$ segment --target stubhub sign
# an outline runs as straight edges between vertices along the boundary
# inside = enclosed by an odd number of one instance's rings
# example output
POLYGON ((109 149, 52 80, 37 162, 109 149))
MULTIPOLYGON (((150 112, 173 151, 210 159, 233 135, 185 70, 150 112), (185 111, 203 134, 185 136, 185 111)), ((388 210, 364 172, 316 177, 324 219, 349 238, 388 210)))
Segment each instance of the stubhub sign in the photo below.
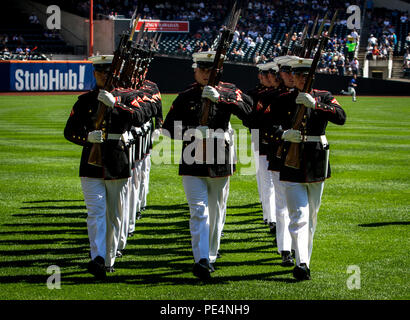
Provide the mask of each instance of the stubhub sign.
POLYGON ((10 75, 0 82, 0 91, 16 91, 20 92, 35 91, 87 91, 93 89, 95 85, 92 63, 83 61, 49 61, 45 62, 5 61, 0 64, 1 75, 10 75))

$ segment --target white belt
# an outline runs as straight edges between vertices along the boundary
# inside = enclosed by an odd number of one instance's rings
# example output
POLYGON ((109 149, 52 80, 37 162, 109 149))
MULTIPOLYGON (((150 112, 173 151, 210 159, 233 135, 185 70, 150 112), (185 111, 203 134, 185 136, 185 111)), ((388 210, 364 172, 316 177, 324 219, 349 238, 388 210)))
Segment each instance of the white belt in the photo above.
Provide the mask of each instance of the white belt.
POLYGON ((328 144, 328 143, 327 139, 325 135, 320 135, 322 136, 302 136, 302 141, 305 142, 320 142, 323 146, 327 146, 328 144))
POLYGON ((151 125, 150 121, 147 122, 142 125, 142 126, 146 132, 151 126, 151 125))
POLYGON ((122 134, 110 133, 107 136, 107 140, 121 140, 125 143, 127 143, 132 139, 132 135, 128 132, 126 132, 122 134))

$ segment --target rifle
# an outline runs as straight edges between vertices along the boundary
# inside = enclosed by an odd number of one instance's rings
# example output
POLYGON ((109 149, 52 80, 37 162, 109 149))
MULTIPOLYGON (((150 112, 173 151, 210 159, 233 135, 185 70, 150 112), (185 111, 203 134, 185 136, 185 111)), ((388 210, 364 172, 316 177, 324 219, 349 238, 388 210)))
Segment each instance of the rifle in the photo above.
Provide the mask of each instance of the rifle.
MULTIPOLYGON (((236 2, 235 2, 232 9, 231 14, 229 18, 227 26, 223 30, 217 48, 210 75, 208 81, 208 86, 213 86, 217 85, 217 80, 221 77, 223 64, 224 59, 222 57, 226 55, 226 53, 230 46, 237 23, 238 22, 241 9, 236 9, 236 2)), ((202 115, 200 121, 200 125, 207 125, 208 121, 210 105, 211 105, 211 101, 205 98, 202 104, 202 115)))
POLYGON ((301 56, 299 55, 303 54, 304 46, 305 39, 307 34, 308 25, 305 25, 302 35, 298 41, 298 43, 293 46, 292 50, 292 54, 297 56, 301 56))
MULTIPOLYGON (((321 37, 319 45, 314 57, 311 67, 302 92, 310 92, 312 88, 315 72, 315 71, 323 49, 326 45, 329 38, 328 36, 333 28, 337 14, 337 9, 331 21, 328 34, 321 37)), ((301 143, 291 143, 285 161, 284 165, 291 168, 300 169, 300 153, 301 143)), ((299 105, 292 128, 296 130, 301 130, 307 125, 303 121, 306 109, 305 105, 299 105)))
MULTIPOLYGON (((128 88, 131 86, 133 73, 139 57, 139 53, 138 48, 134 46, 130 46, 130 48, 127 54, 126 59, 120 76, 120 80, 119 82, 121 87, 128 88)), ((145 25, 144 22, 141 27, 137 37, 136 42, 137 43, 139 42, 141 37, 142 37, 142 31, 145 25)))
POLYGON ((138 88, 142 86, 145 80, 146 71, 148 70, 150 64, 153 59, 155 52, 156 54, 156 49, 158 46, 159 41, 161 37, 161 34, 157 33, 158 34, 155 34, 153 38, 149 38, 147 43, 145 43, 145 48, 142 55, 143 57, 140 64, 139 68, 137 70, 136 69, 138 82, 136 82, 136 88, 138 88))
MULTIPOLYGON (((118 82, 122 65, 124 60, 124 53, 127 49, 128 44, 130 46, 129 40, 130 36, 128 32, 121 35, 120 41, 116 50, 115 49, 113 60, 111 64, 109 73, 104 85, 103 89, 107 91, 111 91, 115 83, 118 82)), ((96 143, 92 145, 89 157, 88 163, 92 165, 101 167, 103 166, 101 145, 96 143)), ((103 128, 104 120, 107 107, 103 103, 99 102, 97 112, 95 117, 94 124, 96 130, 101 130, 105 131, 105 128, 103 128)), ((131 18, 131 24, 133 28, 130 33, 133 36, 135 28, 137 21, 135 18, 134 22, 131 18)), ((103 132, 103 139, 105 139, 105 132, 103 132)), ((133 16, 133 18, 136 14, 136 9, 133 16)))
POLYGON ((327 13, 326 13, 324 18, 323 19, 316 36, 313 36, 314 32, 315 31, 318 17, 316 19, 314 27, 312 30, 311 37, 308 39, 306 49, 303 56, 305 58, 310 58, 311 54, 311 53, 318 43, 319 39, 321 36, 324 26, 325 22, 327 18, 327 13))
MULTIPOLYGON (((222 70, 223 66, 224 58, 231 44, 235 30, 237 24, 240 16, 241 8, 237 8, 237 2, 235 1, 232 8, 231 12, 228 18, 228 22, 221 32, 219 41, 217 46, 212 68, 209 77, 207 86, 213 86, 213 87, 217 85, 222 74, 222 70)), ((211 105, 211 101, 208 99, 202 99, 202 113, 200 119, 200 126, 207 126, 208 124, 209 113, 211 105)), ((206 159, 206 139, 203 139, 202 153, 198 148, 194 158, 200 161, 206 159)))

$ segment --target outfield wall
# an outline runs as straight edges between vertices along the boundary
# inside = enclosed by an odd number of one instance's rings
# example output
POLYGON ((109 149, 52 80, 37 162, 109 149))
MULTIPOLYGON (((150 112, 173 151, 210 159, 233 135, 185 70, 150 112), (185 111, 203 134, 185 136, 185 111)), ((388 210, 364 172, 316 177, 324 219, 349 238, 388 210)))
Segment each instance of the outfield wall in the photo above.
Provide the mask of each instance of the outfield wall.
MULTIPOLYGON (((95 84, 92 65, 90 61, 0 61, 0 92, 77 91, 86 91, 92 89, 95 84)), ((194 81, 193 76, 192 61, 187 59, 164 57, 156 57, 151 64, 147 77, 157 83, 162 93, 176 93, 181 91, 188 85, 194 81)), ((358 78, 358 95, 405 96, 410 96, 410 82, 406 82, 366 78, 358 78)), ((253 66, 225 63, 222 81, 234 83, 245 92, 257 86, 257 68, 253 66)), ((314 87, 318 89, 327 90, 335 94, 339 94, 341 90, 347 90, 347 85, 351 77, 322 74, 317 74, 314 87)))
POLYGON ((45 92, 52 91, 87 91, 92 89, 95 85, 92 63, 87 61, 0 61, 0 92, 37 92, 41 91, 45 92))
MULTIPOLYGON (((166 57, 155 57, 150 67, 147 77, 151 80, 157 83, 162 93, 176 93, 183 90, 185 87, 194 81, 193 77, 192 60, 166 57)), ((410 96, 410 82, 406 82, 368 78, 358 78, 358 87, 357 91, 358 95, 403 96, 410 96)), ((257 76, 258 70, 254 66, 225 63, 223 72, 222 81, 235 83, 241 89, 245 92, 255 87, 258 83, 257 76)), ((339 94, 341 90, 346 90, 351 77, 323 74, 316 74, 316 79, 314 85, 315 88, 329 91, 335 94, 339 94)))

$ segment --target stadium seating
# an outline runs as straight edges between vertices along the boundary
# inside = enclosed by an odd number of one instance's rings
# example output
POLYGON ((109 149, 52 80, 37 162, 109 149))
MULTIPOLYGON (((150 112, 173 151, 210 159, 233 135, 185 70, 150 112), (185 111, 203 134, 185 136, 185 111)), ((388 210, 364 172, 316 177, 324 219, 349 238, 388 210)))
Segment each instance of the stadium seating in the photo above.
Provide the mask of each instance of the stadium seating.
POLYGON ((59 37, 58 33, 54 34, 49 30, 44 29, 41 24, 30 23, 29 16, 23 13, 16 8, 13 8, 13 3, 9 2, 11 9, 0 11, 0 34, 3 43, 1 44, 0 51, 4 51, 6 47, 10 53, 4 52, 3 53, 0 58, 2 60, 16 59, 31 60, 42 60, 46 59, 44 54, 72 54, 75 50, 66 44, 66 42, 59 37), (27 47, 30 52, 28 55, 24 54, 17 54, 16 49, 20 47, 25 53, 27 47), (8 41, 3 41, 7 35, 8 41), (12 15, 8 14, 13 11, 12 15), (17 37, 16 40, 12 38, 17 37))

